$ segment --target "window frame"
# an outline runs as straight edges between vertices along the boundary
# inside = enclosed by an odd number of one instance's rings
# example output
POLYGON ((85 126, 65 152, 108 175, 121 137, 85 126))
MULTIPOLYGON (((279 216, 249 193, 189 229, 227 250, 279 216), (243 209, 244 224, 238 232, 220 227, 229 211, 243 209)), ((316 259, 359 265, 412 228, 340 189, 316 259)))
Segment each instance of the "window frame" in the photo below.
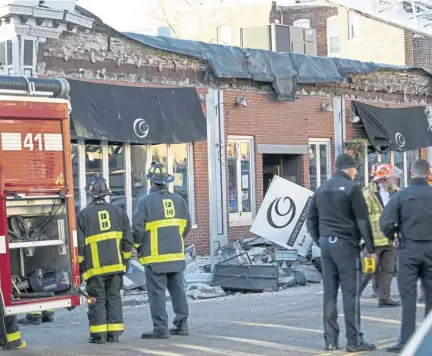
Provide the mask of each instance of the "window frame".
POLYGON ((340 37, 341 33, 340 32, 340 28, 339 17, 337 16, 332 16, 327 19, 327 26, 328 54, 332 55, 340 53, 341 50, 340 45, 341 44, 340 37), (332 49, 332 39, 336 39, 337 38, 339 42, 339 50, 333 52, 332 49), (335 33, 337 33, 337 36, 334 36, 335 33))
MULTIPOLYGON (((236 145, 242 143, 249 143, 249 168, 250 176, 249 180, 250 192, 250 212, 242 212, 242 199, 241 201, 242 194, 238 194, 241 192, 241 174, 238 173, 241 171, 241 159, 238 155, 236 165, 237 169, 237 203, 239 208, 237 213, 230 213, 228 205, 229 223, 229 227, 242 226, 251 226, 256 215, 256 179, 255 148, 255 141, 253 136, 247 136, 229 135, 227 138, 227 145, 226 150, 228 149, 228 145, 230 141, 235 141, 236 145)), ((229 188, 228 161, 228 153, 226 152, 226 161, 227 169, 226 167, 227 181, 227 191, 229 188)), ((228 198, 226 202, 230 202, 228 198)))
POLYGON ((348 40, 350 41, 359 39, 360 35, 360 16, 357 12, 350 10, 348 10, 348 40))
MULTIPOLYGON (((332 153, 331 138, 309 138, 308 149, 313 145, 317 146, 316 148, 316 185, 316 189, 318 189, 322 183, 321 180, 321 168, 320 161, 321 159, 319 153, 319 149, 317 149, 321 145, 327 145, 327 179, 331 178, 332 172, 332 153)), ((309 171, 309 189, 310 187, 310 169, 309 171)), ((310 168, 310 162, 309 165, 310 168)))
MULTIPOLYGON (((108 184, 110 184, 108 145, 124 145, 124 162, 125 172, 124 177, 125 181, 124 183, 126 211, 130 219, 132 218, 132 186, 130 179, 132 173, 131 154, 130 143, 117 143, 105 141, 96 141, 101 145, 102 153, 102 174, 107 180, 108 184)), ((193 228, 197 228, 196 223, 195 200, 194 171, 193 148, 193 143, 186 143, 188 159, 188 186, 189 200, 188 205, 191 218, 191 223, 193 228)), ((86 183, 85 146, 86 142, 84 139, 77 140, 78 148, 79 170, 78 174, 79 178, 80 200, 80 209, 85 208, 87 204, 86 199, 86 190, 85 192, 86 183)), ((173 174, 171 144, 167 144, 167 151, 168 173, 173 174)), ((150 167, 152 156, 152 145, 142 145, 147 147, 147 158, 145 166, 146 172, 150 167)), ((173 192, 173 184, 169 184, 169 190, 173 192)), ((150 188, 150 182, 148 182, 148 188, 150 188)), ((109 201, 109 196, 106 200, 109 201)))
POLYGON ((294 21, 293 22, 293 26, 295 27, 299 27, 307 29, 311 29, 311 20, 306 18, 301 18, 294 21), (308 27, 303 26, 302 24, 306 24, 307 22, 308 26, 308 27))

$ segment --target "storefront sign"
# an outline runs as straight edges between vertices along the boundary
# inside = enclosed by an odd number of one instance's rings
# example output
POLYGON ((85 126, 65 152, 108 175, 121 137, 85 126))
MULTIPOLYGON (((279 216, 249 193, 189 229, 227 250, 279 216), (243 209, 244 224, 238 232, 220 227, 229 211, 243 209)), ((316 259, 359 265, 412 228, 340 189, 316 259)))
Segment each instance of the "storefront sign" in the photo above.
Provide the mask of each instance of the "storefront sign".
POLYGON ((264 238, 282 247, 292 250, 298 250, 298 254, 302 256, 306 256, 312 244, 312 239, 307 231, 306 222, 309 209, 311 205, 313 192, 289 181, 277 176, 275 176, 271 183, 251 228, 251 232, 264 238))

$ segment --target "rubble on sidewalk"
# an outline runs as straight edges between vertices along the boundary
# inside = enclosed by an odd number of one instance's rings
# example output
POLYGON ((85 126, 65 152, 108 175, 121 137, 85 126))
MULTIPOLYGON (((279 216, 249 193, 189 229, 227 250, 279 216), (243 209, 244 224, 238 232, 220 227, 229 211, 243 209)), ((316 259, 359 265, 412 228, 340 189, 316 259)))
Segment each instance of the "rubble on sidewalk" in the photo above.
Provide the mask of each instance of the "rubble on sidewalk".
POLYGON ((186 289, 186 293, 188 297, 190 297, 194 299, 205 299, 221 297, 226 295, 225 291, 219 286, 210 286, 205 284, 199 283, 192 283, 194 284, 189 284, 186 289))

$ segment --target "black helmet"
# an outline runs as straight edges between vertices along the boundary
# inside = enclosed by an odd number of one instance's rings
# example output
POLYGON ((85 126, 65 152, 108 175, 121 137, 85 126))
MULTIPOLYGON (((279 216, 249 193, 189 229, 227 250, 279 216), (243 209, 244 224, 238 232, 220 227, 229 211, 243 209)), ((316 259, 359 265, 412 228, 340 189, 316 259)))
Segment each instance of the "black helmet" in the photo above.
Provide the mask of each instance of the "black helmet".
POLYGON ((163 164, 155 162, 152 162, 152 163, 147 175, 147 179, 156 184, 160 184, 161 185, 170 183, 174 181, 174 177, 168 173, 166 168, 163 164))
POLYGON ((89 183, 87 187, 87 194, 91 196, 93 198, 99 198, 104 197, 108 195, 111 195, 112 193, 108 184, 106 180, 98 174, 89 182, 89 183))

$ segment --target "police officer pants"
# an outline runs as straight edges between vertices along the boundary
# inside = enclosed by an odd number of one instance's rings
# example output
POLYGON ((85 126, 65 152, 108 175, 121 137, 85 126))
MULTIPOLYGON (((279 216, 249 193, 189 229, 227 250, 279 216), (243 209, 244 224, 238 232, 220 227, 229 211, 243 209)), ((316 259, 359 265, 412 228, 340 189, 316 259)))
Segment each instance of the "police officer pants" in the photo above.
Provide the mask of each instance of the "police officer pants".
POLYGON ((360 249, 347 240, 337 238, 321 237, 320 242, 324 289, 323 300, 324 336, 326 343, 334 345, 338 343, 339 332, 337 304, 338 290, 340 285, 342 291, 343 305, 345 319, 347 344, 355 346, 360 342, 362 337, 360 330, 360 322, 358 319, 360 305, 359 300, 359 273, 357 264, 360 258, 360 249))
MULTIPOLYGON (((7 347, 5 347, 9 350, 15 349, 19 346, 20 346, 22 341, 18 323, 18 320, 16 316, 7 316, 3 318, 5 319, 4 320, 6 332, 7 347)), ((3 334, 2 336, 2 340, 4 338, 3 334)))
POLYGON ((380 301, 385 302, 391 299, 391 286, 392 280, 394 276, 394 270, 396 259, 396 248, 391 246, 385 246, 381 247, 376 247, 377 265, 377 274, 367 274, 363 276, 361 286, 361 294, 366 287, 374 275, 377 280, 376 280, 378 296, 380 301))
POLYGON ((425 293, 425 314, 427 315, 432 307, 432 242, 405 241, 404 246, 398 249, 397 254, 397 263, 398 267, 397 274, 397 279, 402 307, 402 322, 399 342, 405 345, 415 331, 416 324, 417 281, 420 277, 425 293))
POLYGON ((91 336, 100 337, 105 337, 108 335, 121 335, 124 329, 121 296, 120 291, 122 287, 122 274, 111 274, 113 275, 99 276, 92 277, 87 281, 86 290, 89 296, 96 298, 96 303, 89 305, 88 315, 90 327, 89 327, 91 336))
POLYGON ((163 334, 168 332, 168 316, 166 310, 166 289, 168 289, 172 302, 173 310, 175 314, 175 317, 173 321, 174 326, 179 327, 181 326, 182 322, 187 320, 189 313, 188 305, 184 285, 183 272, 165 273, 154 273, 150 266, 146 266, 145 269, 147 289, 153 325, 153 331, 158 334, 163 334))

